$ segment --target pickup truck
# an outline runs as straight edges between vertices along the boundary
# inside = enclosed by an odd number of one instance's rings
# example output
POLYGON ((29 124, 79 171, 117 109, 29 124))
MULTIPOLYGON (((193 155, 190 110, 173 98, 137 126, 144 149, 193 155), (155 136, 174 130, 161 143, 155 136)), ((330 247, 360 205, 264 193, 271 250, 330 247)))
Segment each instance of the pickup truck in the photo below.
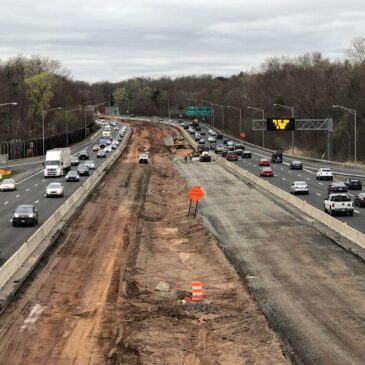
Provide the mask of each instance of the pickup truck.
POLYGON ((200 162, 211 162, 211 157, 209 153, 210 152, 204 151, 203 151, 200 156, 200 162))
POLYGON ((354 211, 353 203, 350 197, 346 194, 340 194, 336 193, 338 194, 330 194, 324 201, 324 210, 325 212, 331 214, 329 215, 333 215, 336 213, 344 213, 349 215, 352 216, 354 211))
POLYGON ((139 156, 139 164, 148 164, 149 162, 149 154, 147 153, 140 153, 139 156))

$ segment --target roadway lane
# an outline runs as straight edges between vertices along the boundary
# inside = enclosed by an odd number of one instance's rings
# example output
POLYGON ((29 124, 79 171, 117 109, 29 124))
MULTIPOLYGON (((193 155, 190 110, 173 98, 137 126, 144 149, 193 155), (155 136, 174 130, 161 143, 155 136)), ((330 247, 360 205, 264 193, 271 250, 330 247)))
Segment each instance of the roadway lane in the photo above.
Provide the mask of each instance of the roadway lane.
MULTIPOLYGON (((80 176, 80 182, 65 182, 65 177, 49 178, 45 179, 43 176, 43 170, 38 167, 36 171, 30 176, 17 183, 17 190, 12 192, 0 192, 0 245, 1 255, 0 264, 4 263, 21 245, 27 239, 53 214, 55 210, 59 207, 89 178, 85 176, 80 176), (13 211, 19 204, 35 204, 39 213, 39 224, 35 227, 13 227, 11 220, 13 211), (65 189, 65 196, 62 198, 47 198, 44 196, 47 185, 52 182, 62 182, 65 189)), ((93 140, 74 148, 72 151, 74 156, 82 149, 88 149, 90 154, 90 159, 94 159, 96 170, 105 160, 104 158, 96 159, 96 152, 92 152, 92 147, 96 142, 93 140)), ((117 132, 112 131, 113 138, 117 136, 117 132)), ((115 152, 107 153, 107 158, 115 152)), ((76 165, 71 168, 76 171, 76 165)), ((95 171, 91 170, 91 174, 95 171)))
MULTIPOLYGON (((328 181, 318 181, 315 177, 315 173, 319 167, 326 167, 325 163, 314 168, 315 164, 303 161, 304 170, 289 170, 289 164, 292 159, 284 158, 283 164, 270 164, 274 171, 274 177, 270 178, 264 178, 274 185, 289 193, 290 187, 294 181, 306 181, 309 187, 309 195, 297 195, 297 197, 308 202, 310 204, 323 211, 323 202, 327 194, 328 181)), ((252 151, 252 159, 240 159, 234 163, 255 175, 259 177, 260 168, 258 165, 260 158, 271 158, 271 153, 246 145, 244 149, 252 151)), ((348 224, 361 232, 365 233, 365 210, 355 206, 354 217, 344 216, 336 216, 336 218, 348 224)), ((336 168, 332 166, 333 171, 349 174, 353 171, 356 173, 360 171, 349 169, 336 168)), ((206 140, 206 145, 210 145, 207 141, 209 135, 208 133, 209 127, 203 124, 201 127, 205 133, 202 137, 206 140)), ((350 190, 349 193, 353 198, 360 192, 350 190)), ((223 140, 217 140, 217 143, 223 144, 223 140)), ((334 181, 340 181, 335 177, 334 181)))

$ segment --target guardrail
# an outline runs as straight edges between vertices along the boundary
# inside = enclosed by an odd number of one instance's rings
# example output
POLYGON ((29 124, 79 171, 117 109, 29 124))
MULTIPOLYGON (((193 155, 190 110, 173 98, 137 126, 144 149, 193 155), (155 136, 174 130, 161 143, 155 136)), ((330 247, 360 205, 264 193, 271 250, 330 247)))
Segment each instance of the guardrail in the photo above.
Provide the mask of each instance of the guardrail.
MULTIPOLYGON (((349 226, 344 222, 340 221, 317 208, 289 193, 273 185, 268 181, 256 176, 234 164, 219 156, 213 156, 213 160, 221 166, 234 174, 247 180, 295 207, 305 214, 326 226, 336 233, 352 242, 365 251, 365 234, 349 226)), ((173 126, 179 130, 193 148, 197 148, 197 144, 186 131, 178 125, 173 123, 165 122, 163 123, 173 126)), ((365 259, 365 254, 350 250, 364 259, 365 259)), ((349 247, 343 246, 340 242, 336 242, 346 249, 349 247)))
MULTIPOLYGON (((21 280, 17 280, 16 286, 15 284, 12 292, 15 292, 20 285, 35 267, 42 256, 49 246, 42 247, 42 251, 33 256, 34 252, 38 249, 42 242, 48 237, 55 234, 55 228, 61 229, 67 225, 70 213, 76 211, 83 204, 105 174, 124 151, 130 139, 132 132, 131 127, 123 139, 122 143, 114 152, 110 158, 103 162, 87 180, 45 221, 42 225, 4 264, 0 269, 0 291, 10 281, 27 260, 31 261, 21 280), (63 227, 58 227, 60 223, 63 227)), ((4 307, 4 303, 0 303, 0 307, 4 307)), ((54 243, 51 240, 50 244, 54 243)))

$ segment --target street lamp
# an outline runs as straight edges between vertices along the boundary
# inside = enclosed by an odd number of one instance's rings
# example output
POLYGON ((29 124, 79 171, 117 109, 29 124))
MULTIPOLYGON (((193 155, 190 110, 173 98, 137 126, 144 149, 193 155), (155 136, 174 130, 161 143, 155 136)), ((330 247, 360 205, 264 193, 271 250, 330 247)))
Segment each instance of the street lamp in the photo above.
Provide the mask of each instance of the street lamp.
MULTIPOLYGON (((265 120, 265 113, 264 109, 259 108, 250 106, 247 106, 248 109, 256 110, 257 111, 262 112, 262 120, 265 120)), ((265 130, 263 130, 262 133, 262 147, 264 147, 265 141, 265 130)))
POLYGON ((74 109, 68 110, 65 111, 66 119, 66 146, 67 148, 69 144, 68 135, 68 115, 71 111, 72 112, 80 110, 83 110, 81 109, 83 108, 79 107, 74 109))
POLYGON ((353 109, 348 108, 343 106, 338 105, 334 105, 331 107, 342 109, 353 114, 354 114, 354 165, 358 164, 357 163, 357 111, 353 109))
POLYGON ((52 108, 47 110, 43 110, 42 113, 42 146, 43 156, 45 153, 45 121, 44 121, 46 113, 50 111, 59 110, 63 108, 61 107, 55 107, 57 108, 52 108))
MULTIPOLYGON (((291 110, 291 117, 294 118, 294 108, 293 106, 289 106, 276 103, 274 103, 273 106, 276 106, 281 107, 285 109, 291 110)), ((292 155, 294 155, 294 131, 292 131, 292 155)))
POLYGON ((0 107, 11 105, 18 105, 18 103, 16 102, 12 102, 8 103, 4 103, 0 104, 0 107))
POLYGON ((193 99, 189 98, 185 99, 188 101, 193 101, 194 102, 195 110, 195 118, 197 118, 197 101, 193 99))
POLYGON ((222 109, 222 130, 224 133, 224 105, 216 104, 211 104, 214 106, 221 107, 222 109))
POLYGON ((211 101, 203 100, 200 101, 203 102, 210 104, 212 112, 212 122, 213 128, 215 127, 214 112, 214 106, 213 108, 214 104, 211 101))
POLYGON ((227 106, 227 108, 237 110, 239 111, 239 120, 240 120, 239 124, 240 130, 240 134, 242 131, 242 108, 238 107, 231 106, 227 106))

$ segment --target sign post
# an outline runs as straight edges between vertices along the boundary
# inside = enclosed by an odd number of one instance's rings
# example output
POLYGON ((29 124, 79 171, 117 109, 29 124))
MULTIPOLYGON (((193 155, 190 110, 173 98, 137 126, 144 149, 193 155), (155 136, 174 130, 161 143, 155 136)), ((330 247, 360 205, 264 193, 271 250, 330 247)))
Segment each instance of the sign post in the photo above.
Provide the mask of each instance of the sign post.
POLYGON ((194 214, 194 218, 196 217, 198 205, 199 200, 204 197, 205 193, 204 192, 200 187, 198 184, 191 189, 187 193, 190 198, 190 201, 188 214, 187 216, 191 215, 190 214, 192 203, 192 202, 196 202, 196 205, 194 214))

